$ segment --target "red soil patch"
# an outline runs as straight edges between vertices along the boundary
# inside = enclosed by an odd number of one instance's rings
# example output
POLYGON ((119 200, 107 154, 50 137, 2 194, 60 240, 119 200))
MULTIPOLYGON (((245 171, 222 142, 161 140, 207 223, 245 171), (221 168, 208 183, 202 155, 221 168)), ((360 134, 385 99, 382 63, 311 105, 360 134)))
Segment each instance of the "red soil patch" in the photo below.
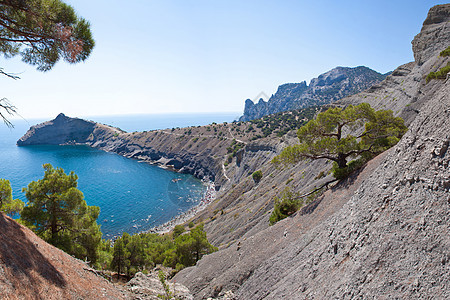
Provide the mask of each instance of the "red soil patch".
POLYGON ((85 263, 48 244, 37 236, 29 229, 17 223, 0 212, 0 299, 119 299, 124 298, 123 294, 104 278, 98 275, 85 263))

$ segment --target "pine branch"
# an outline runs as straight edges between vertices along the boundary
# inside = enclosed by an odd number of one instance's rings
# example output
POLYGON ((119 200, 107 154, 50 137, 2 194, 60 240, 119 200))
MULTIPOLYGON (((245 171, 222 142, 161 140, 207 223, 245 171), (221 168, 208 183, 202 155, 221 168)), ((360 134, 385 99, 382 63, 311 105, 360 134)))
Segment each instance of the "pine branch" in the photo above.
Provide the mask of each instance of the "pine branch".
MULTIPOLYGON (((2 98, 1 100, 0 98, 0 108, 2 108, 7 114, 12 115, 17 114, 16 107, 11 104, 6 98, 2 98)), ((7 127, 11 128, 15 127, 14 126, 8 119, 5 115, 4 112, 0 112, 0 116, 3 120, 7 127)), ((0 72, 2 72, 1 69, 0 72)))

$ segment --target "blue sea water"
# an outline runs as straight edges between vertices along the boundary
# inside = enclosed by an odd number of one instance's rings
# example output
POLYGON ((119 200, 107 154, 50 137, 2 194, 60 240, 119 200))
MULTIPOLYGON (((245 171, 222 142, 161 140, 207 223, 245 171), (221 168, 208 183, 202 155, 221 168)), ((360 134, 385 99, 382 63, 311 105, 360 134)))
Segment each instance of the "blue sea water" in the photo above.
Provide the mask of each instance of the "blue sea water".
MULTIPOLYGON (((87 204, 99 206, 101 211, 98 220, 105 238, 112 238, 124 232, 133 233, 144 231, 168 221, 175 216, 196 205, 201 199, 205 190, 204 183, 190 175, 181 174, 113 154, 83 146, 37 146, 17 147, 16 142, 28 129, 32 125, 42 122, 44 120, 14 120, 15 128, 10 129, 0 124, 0 177, 10 180, 13 191, 13 197, 26 201, 22 188, 26 187, 31 181, 41 179, 44 173, 42 165, 49 162, 55 167, 61 167, 68 173, 73 170, 79 177, 78 187, 84 194, 87 204)), ((138 131, 209 124, 213 122, 220 123, 226 121, 231 122, 237 117, 236 112, 226 114, 187 114, 92 117, 88 119, 115 126, 127 131, 138 131)))

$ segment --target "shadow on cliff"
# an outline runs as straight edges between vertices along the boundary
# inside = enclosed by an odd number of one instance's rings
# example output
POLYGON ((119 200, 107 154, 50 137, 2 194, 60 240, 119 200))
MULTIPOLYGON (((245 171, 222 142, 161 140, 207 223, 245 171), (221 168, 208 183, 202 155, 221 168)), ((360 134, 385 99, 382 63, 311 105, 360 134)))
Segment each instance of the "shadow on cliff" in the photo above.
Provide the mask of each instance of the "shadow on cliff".
MULTIPOLYGON (((336 184, 325 191, 328 191, 334 194, 341 192, 348 193, 350 189, 354 190, 360 185, 356 182, 361 181, 368 176, 376 163, 382 154, 372 159, 372 160, 365 164, 360 168, 356 170, 352 173, 346 178, 341 180, 336 184), (365 172, 367 168, 370 171, 365 172)), ((315 200, 310 203, 302 208, 299 213, 301 215, 305 215, 313 213, 325 197, 323 193, 322 195, 318 196, 315 200)))
POLYGON ((20 289, 32 298, 32 293, 36 298, 40 298, 40 291, 43 285, 54 285, 60 288, 64 288, 67 284, 62 275, 42 253, 37 248, 43 244, 33 243, 29 236, 32 233, 2 213, 0 213, 0 270, 3 266, 3 274, 0 273, 0 281, 9 282, 15 290, 20 289), (1 274, 7 278, 2 278, 1 274), (43 282, 43 279, 48 282, 43 282))

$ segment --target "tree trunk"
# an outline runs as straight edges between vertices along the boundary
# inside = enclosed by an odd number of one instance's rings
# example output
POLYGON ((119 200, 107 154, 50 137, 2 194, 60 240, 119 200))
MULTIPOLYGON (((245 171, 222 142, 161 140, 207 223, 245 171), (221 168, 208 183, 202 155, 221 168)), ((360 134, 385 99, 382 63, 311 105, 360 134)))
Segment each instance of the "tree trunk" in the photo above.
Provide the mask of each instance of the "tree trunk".
POLYGON ((346 167, 347 167, 347 165, 346 156, 342 153, 338 153, 338 156, 336 161, 338 165, 339 168, 342 169, 346 167))
POLYGON ((121 273, 121 269, 122 259, 120 253, 119 255, 117 264, 117 268, 118 278, 119 278, 121 273))
POLYGON ((51 234, 52 244, 54 244, 56 240, 57 228, 57 223, 56 210, 56 206, 53 202, 52 204, 51 209, 51 214, 50 218, 51 218, 50 224, 51 228, 51 234))

